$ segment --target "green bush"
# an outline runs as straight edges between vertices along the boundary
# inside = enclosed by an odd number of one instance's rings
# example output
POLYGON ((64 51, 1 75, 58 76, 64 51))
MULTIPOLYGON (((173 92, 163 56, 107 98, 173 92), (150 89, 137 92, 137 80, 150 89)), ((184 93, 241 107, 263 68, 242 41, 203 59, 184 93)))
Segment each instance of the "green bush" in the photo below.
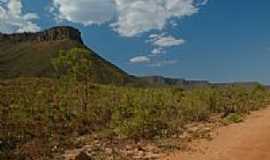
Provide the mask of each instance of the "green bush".
POLYGON ((232 113, 228 115, 224 118, 224 122, 228 124, 233 123, 239 123, 243 121, 243 119, 242 115, 241 115, 237 113, 232 113))

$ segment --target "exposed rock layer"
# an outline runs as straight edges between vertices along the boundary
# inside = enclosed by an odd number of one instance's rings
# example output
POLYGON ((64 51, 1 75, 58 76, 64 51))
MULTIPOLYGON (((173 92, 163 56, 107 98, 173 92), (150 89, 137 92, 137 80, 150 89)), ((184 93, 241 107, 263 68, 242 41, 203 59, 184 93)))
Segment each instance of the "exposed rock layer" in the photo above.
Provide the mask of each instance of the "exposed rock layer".
POLYGON ((6 34, 0 33, 0 42, 7 41, 14 42, 14 43, 26 41, 35 41, 39 42, 48 41, 67 40, 67 39, 70 40, 79 41, 77 42, 83 43, 81 38, 81 34, 80 31, 72 27, 54 27, 52 28, 51 28, 42 32, 32 33, 20 33, 6 34))

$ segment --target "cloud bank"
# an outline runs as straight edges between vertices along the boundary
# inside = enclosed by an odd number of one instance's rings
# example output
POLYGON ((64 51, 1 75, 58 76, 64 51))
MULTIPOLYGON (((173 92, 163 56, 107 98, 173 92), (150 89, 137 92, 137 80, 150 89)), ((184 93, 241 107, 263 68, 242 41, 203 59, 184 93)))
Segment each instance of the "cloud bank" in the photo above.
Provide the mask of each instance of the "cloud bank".
POLYGON ((207 3, 207 1, 189 0, 53 0, 53 7, 56 14, 57 18, 68 21, 85 25, 89 25, 109 23, 113 30, 119 33, 121 36, 130 37, 136 36, 141 33, 148 32, 152 30, 163 30, 173 17, 179 19, 184 17, 193 15, 199 11, 199 6, 207 3))
POLYGON ((55 13, 56 18, 60 20, 64 20, 69 21, 75 23, 79 23, 84 25, 87 26, 95 24, 99 25, 111 21, 116 15, 115 3, 111 0, 53 0, 53 5, 51 9, 51 11, 55 13))
POLYGON ((23 13, 23 6, 21 0, 0 0, 0 32, 6 33, 17 32, 34 32, 40 30, 40 27, 32 21, 38 19, 38 15, 34 13, 23 13))

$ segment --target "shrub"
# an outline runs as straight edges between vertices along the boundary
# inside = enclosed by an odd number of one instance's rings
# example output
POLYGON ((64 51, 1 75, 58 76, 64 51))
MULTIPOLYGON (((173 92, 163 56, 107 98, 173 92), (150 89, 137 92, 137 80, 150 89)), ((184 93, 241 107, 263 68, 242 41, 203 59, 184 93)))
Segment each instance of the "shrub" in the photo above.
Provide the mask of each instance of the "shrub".
POLYGON ((243 121, 243 119, 242 115, 241 115, 237 113, 232 113, 228 115, 224 118, 224 122, 228 124, 233 123, 239 123, 243 121))
POLYGON ((74 81, 68 84, 62 82, 63 79, 55 80, 40 78, 23 78, 25 79, 8 80, 0 83, 0 142, 0 156, 7 155, 6 157, 14 154, 23 155, 24 151, 28 147, 22 147, 28 144, 34 145, 38 142, 47 142, 46 145, 36 145, 37 153, 41 157, 48 157, 51 153, 51 146, 58 144, 59 148, 68 146, 70 137, 87 134, 105 132, 111 136, 115 136, 125 138, 148 138, 161 137, 174 135, 182 131, 184 125, 194 121, 202 121, 207 120, 212 113, 223 113, 226 121, 233 122, 239 122, 242 116, 253 110, 263 107, 268 97, 268 91, 260 86, 246 88, 237 86, 219 87, 204 87, 185 90, 173 87, 163 88, 149 88, 109 86, 92 84, 79 81, 74 81))

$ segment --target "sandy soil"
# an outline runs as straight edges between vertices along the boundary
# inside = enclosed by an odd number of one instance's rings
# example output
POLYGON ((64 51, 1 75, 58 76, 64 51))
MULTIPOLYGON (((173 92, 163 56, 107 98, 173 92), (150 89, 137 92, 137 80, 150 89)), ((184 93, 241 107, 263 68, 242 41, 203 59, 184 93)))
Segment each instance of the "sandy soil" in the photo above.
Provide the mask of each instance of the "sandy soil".
POLYGON ((223 127, 217 130, 217 134, 212 141, 200 140, 191 144, 193 150, 189 152, 175 152, 162 160, 270 160, 270 107, 267 108, 263 110, 252 113, 243 123, 235 124, 223 127))

